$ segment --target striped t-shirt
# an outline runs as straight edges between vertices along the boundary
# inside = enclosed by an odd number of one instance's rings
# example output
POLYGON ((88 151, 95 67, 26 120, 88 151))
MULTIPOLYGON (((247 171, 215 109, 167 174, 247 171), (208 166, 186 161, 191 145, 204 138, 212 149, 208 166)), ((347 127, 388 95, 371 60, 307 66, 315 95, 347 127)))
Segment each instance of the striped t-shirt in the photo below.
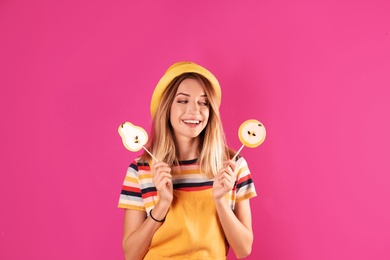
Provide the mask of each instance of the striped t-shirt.
MULTIPOLYGON (((137 158, 129 167, 123 185, 118 206, 120 208, 144 211, 149 215, 150 210, 155 206, 158 200, 157 191, 152 181, 152 172, 148 163, 137 158)), ((172 170, 176 173, 172 176, 173 189, 191 192, 194 192, 212 188, 213 184, 213 179, 207 179, 199 170, 199 163, 197 159, 182 161, 178 165, 174 165, 172 170)), ((237 177, 236 182, 233 188, 229 193, 229 203, 233 211, 236 202, 248 199, 256 196, 256 192, 247 163, 242 156, 236 161, 237 169, 237 177)))

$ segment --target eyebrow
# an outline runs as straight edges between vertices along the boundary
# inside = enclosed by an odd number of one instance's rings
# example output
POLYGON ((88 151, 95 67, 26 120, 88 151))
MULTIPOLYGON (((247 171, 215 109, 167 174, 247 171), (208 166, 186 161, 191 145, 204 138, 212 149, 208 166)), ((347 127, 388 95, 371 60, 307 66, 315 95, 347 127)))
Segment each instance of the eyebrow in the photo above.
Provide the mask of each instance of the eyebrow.
MULTIPOLYGON (((181 93, 177 93, 176 96, 183 95, 189 97, 191 96, 189 94, 180 92, 181 93)), ((207 95, 206 94, 202 94, 201 97, 207 97, 207 95)))

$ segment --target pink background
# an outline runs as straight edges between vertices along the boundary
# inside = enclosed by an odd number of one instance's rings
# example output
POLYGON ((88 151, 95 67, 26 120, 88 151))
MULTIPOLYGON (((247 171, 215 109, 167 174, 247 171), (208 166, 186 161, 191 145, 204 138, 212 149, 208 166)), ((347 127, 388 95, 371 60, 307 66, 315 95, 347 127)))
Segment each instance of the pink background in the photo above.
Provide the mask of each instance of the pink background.
MULTIPOLYGON (((245 148, 242 153, 249 163, 259 196, 252 200, 255 239, 251 259, 277 260, 390 259, 390 161, 389 157, 390 65, 390 4, 388 0, 252 1, 42 1, 4 0, 0 2, 1 167, 0 196, 0 259, 122 259, 121 242, 123 211, 116 207, 126 168, 137 154, 128 152, 122 144, 116 128, 124 121, 130 121, 150 131, 149 101, 155 85, 167 67, 178 60, 192 60, 210 69, 220 81, 223 91, 222 115, 229 144, 237 150, 240 146, 237 135, 238 126, 246 119, 257 118, 267 127, 267 139, 263 145, 255 149, 245 148)), ((231 252, 228 258, 235 259, 231 252)))

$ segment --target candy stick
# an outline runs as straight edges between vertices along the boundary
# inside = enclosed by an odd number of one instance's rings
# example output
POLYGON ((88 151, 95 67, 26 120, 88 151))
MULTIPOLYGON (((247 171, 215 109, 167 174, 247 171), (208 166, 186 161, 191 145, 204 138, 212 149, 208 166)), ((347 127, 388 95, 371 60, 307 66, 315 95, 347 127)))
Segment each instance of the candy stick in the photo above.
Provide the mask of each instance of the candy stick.
POLYGON ((157 162, 159 161, 154 157, 156 156, 152 156, 154 155, 144 146, 142 146, 143 149, 157 162))
POLYGON ((234 161, 237 156, 241 151, 244 147, 245 146, 244 143, 241 147, 236 153, 232 159, 234 161))

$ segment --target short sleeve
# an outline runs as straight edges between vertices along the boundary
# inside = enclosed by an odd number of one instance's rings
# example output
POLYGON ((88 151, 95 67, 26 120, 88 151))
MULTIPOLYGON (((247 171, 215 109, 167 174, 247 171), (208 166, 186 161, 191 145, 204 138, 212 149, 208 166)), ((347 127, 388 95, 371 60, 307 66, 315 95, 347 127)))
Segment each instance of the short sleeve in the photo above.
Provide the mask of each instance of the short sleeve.
POLYGON ((235 201, 236 203, 243 200, 252 198, 256 196, 258 196, 257 195, 251 174, 248 166, 246 160, 242 157, 240 157, 237 161, 236 163, 238 168, 237 175, 236 192, 235 197, 235 201))
POLYGON ((142 211, 146 211, 142 197, 142 194, 139 181, 138 170, 138 164, 134 161, 129 167, 126 174, 123 184, 119 200, 118 207, 126 209, 133 209, 142 211))

